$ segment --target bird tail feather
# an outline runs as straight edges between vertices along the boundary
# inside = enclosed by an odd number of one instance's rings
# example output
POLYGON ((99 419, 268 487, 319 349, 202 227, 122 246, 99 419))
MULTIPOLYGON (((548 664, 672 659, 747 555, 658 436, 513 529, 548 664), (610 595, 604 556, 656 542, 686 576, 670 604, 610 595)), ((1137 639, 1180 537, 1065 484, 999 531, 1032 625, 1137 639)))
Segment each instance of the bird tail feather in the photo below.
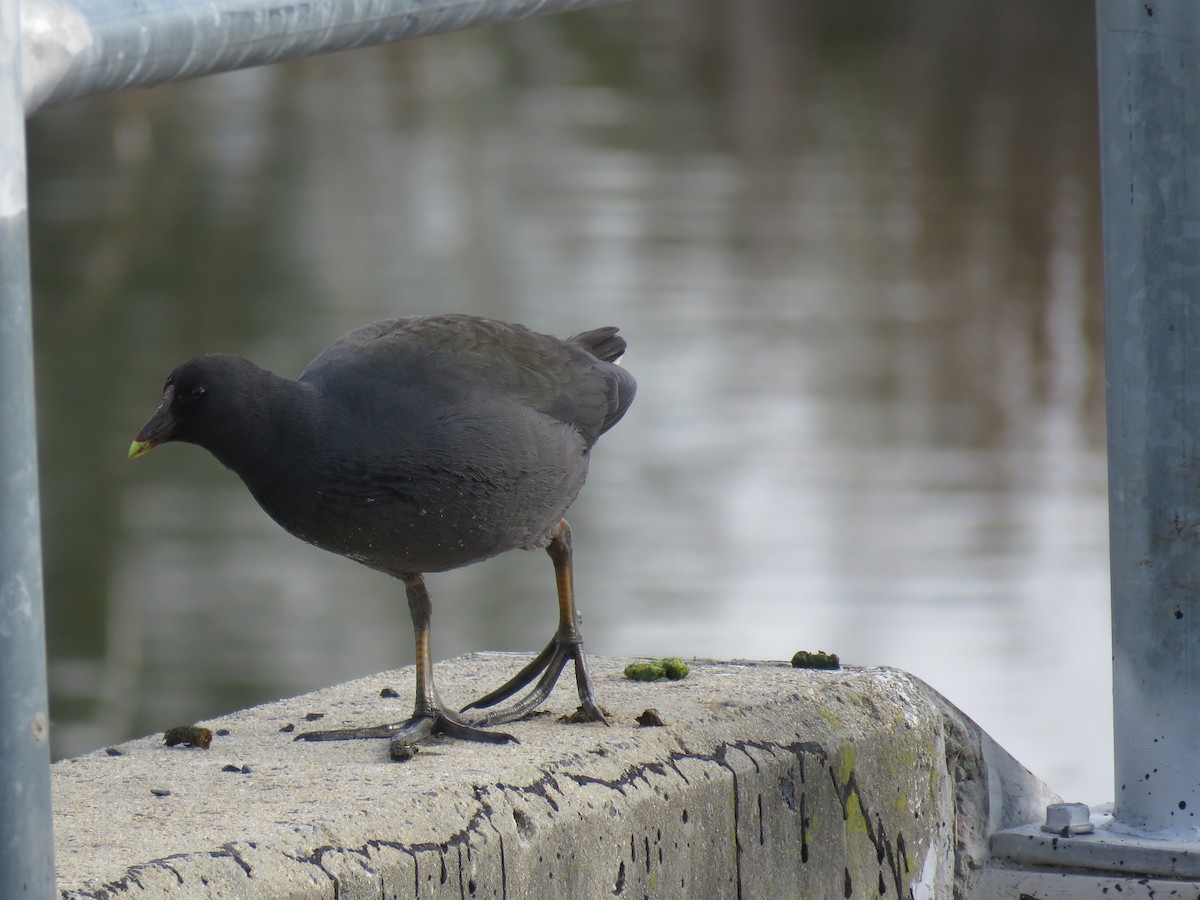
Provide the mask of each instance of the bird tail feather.
POLYGON ((617 333, 619 328, 608 326, 577 334, 567 339, 568 343, 575 344, 604 362, 616 363, 624 353, 627 347, 627 341, 617 333))

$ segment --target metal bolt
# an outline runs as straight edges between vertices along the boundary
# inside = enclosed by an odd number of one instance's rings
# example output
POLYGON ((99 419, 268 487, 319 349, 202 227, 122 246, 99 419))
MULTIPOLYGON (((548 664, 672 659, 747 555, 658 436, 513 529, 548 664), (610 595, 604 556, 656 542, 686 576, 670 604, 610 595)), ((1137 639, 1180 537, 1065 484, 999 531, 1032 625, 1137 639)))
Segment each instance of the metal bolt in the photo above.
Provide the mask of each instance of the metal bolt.
POLYGON ((1094 827, 1090 820, 1090 809, 1085 803, 1055 803, 1046 806, 1046 821, 1041 827, 1042 831, 1066 837, 1094 832, 1094 827))

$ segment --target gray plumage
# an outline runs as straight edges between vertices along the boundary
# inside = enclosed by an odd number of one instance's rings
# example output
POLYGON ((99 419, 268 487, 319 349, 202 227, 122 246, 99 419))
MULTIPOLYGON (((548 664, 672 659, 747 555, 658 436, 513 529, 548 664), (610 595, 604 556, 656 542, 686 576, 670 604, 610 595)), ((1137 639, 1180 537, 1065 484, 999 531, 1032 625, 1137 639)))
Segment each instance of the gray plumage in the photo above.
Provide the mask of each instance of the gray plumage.
POLYGON ((217 354, 190 359, 172 372, 174 430, 168 439, 198 443, 240 476, 263 509, 285 529, 305 541, 393 575, 447 570, 482 560, 512 548, 542 548, 585 482, 591 446, 627 411, 637 389, 633 377, 614 363, 626 347, 615 328, 597 329, 563 341, 514 325, 468 315, 389 319, 365 325, 340 338, 315 357, 296 381, 277 376, 240 357, 217 354))

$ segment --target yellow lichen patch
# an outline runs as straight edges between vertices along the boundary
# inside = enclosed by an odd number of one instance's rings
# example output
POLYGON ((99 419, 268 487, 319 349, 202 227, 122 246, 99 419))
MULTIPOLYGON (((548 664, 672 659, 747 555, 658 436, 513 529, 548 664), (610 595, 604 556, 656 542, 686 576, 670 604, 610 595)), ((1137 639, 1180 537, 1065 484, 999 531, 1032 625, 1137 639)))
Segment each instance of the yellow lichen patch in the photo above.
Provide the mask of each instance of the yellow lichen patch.
POLYGON ((844 727, 841 722, 833 712, 823 705, 818 705, 817 709, 821 716, 827 720, 833 727, 840 730, 844 727))
POLYGON ((846 809, 847 817, 845 826, 847 834, 867 835, 868 831, 867 823, 861 809, 858 795, 854 792, 847 800, 846 809))
POLYGON ((856 747, 852 744, 845 744, 840 749, 838 755, 838 774, 839 782, 844 786, 849 784, 851 777, 853 773, 856 760, 856 747))
POLYGON ((838 776, 841 789, 846 793, 844 806, 846 818, 845 825, 847 834, 868 834, 868 827, 861 806, 857 785, 852 783, 856 758, 856 750, 853 744, 842 745, 838 755, 838 776))

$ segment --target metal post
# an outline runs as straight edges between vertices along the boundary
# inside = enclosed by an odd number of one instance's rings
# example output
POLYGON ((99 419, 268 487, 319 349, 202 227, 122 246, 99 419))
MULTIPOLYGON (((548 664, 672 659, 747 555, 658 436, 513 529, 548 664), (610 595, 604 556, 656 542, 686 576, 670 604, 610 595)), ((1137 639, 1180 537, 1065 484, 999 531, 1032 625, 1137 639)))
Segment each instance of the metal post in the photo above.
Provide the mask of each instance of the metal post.
POLYGON ((1200 7, 1192 0, 1097 0, 1106 311, 1107 394, 1114 685, 1115 781, 1114 831, 1173 832, 1176 839, 1200 839, 1200 557, 1200 7))
POLYGON ((610 0, 370 0, 360 3, 311 3, 306 0, 162 0, 132 4, 123 0, 0 0, 0 898, 51 898, 55 891, 51 805, 33 371, 24 122, 27 112, 89 94, 126 89, 437 32, 614 2, 610 0))
POLYGON ((48 738, 48 724, 35 421, 23 101, 20 86, 19 0, 0 0, 0 898, 52 898, 55 888, 48 738))

